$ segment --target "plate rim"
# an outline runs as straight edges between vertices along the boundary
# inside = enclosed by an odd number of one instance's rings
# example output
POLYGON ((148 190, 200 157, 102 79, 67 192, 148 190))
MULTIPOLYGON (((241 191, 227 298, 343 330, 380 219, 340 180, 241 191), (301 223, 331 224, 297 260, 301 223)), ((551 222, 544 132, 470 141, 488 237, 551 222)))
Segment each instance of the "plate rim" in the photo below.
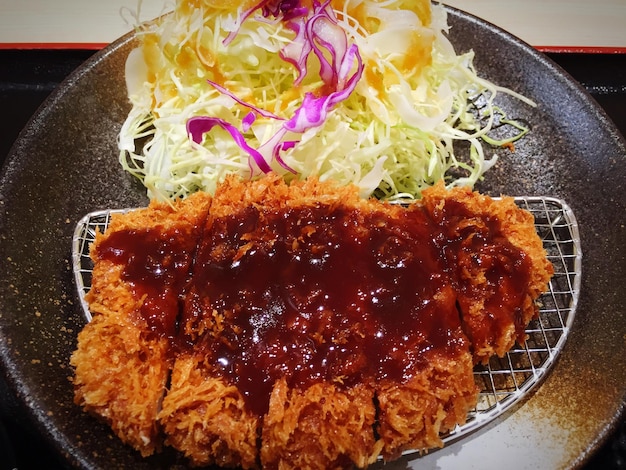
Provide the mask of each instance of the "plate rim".
MULTIPOLYGON (((6 180, 10 178, 20 154, 19 150, 25 138, 39 120, 44 119, 58 101, 63 99, 67 89, 97 66, 106 58, 136 41, 136 33, 130 32, 98 51, 63 80, 59 86, 45 99, 25 125, 10 149, 0 174, 0 197, 4 194, 6 180)), ((59 430, 54 420, 38 409, 32 408, 29 395, 29 389, 13 371, 19 363, 9 356, 4 340, 0 347, 0 360, 2 372, 11 390, 15 393, 27 416, 39 433, 45 436, 54 446, 60 455, 68 458, 67 447, 60 446, 61 442, 71 444, 70 440, 59 430)), ((566 78, 565 82, 588 100, 597 117, 603 119, 603 123, 613 128, 613 132, 617 138, 621 139, 622 146, 626 146, 626 141, 605 112, 593 100, 587 91, 564 70, 547 57, 518 38, 497 26, 457 8, 445 6, 446 10, 461 20, 469 21, 502 37, 506 37, 509 42, 525 49, 535 59, 566 78)), ((582 463, 589 457, 589 450, 593 453, 608 437, 616 428, 626 414, 626 400, 618 405, 612 420, 604 425, 604 431, 582 457, 582 463)), ((73 451, 70 456, 80 465, 87 465, 73 451)), ((0 325, 0 337, 4 337, 4 319, 0 325)), ((4 220, 0 217, 0 229, 4 228, 4 220)), ((68 446, 77 449, 74 445, 68 446)))

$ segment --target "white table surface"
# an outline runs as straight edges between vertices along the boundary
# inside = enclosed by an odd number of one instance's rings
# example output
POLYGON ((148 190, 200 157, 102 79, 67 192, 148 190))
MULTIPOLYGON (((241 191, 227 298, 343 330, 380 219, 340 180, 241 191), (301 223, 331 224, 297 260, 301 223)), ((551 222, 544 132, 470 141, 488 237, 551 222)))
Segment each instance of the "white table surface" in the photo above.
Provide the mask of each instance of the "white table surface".
MULTIPOLYGON (((445 3, 478 16, 505 29, 539 49, 558 50, 580 50, 614 52, 626 52, 626 0, 444 0, 445 3)), ((96 48, 104 46, 132 29, 133 20, 130 11, 135 10, 141 4, 140 18, 146 21, 172 8, 173 0, 57 0, 0 0, 0 48, 23 47, 63 47, 69 45, 77 47, 96 48)))

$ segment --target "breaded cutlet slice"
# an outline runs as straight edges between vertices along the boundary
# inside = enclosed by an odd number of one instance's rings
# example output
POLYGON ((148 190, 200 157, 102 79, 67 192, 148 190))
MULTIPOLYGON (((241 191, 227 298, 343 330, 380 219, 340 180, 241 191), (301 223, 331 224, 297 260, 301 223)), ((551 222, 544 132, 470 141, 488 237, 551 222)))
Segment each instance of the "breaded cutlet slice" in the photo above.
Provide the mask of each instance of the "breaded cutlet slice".
MULTIPOLYGON (((151 311, 148 293, 139 291, 124 278, 125 253, 118 241, 132 231, 138 239, 158 239, 173 229, 182 242, 178 246, 183 249, 175 259, 183 271, 191 261, 196 242, 210 205, 210 197, 199 194, 179 203, 177 211, 167 204, 152 203, 148 208, 113 216, 106 233, 98 233, 90 254, 94 262, 91 290, 86 296, 93 318, 78 335, 78 345, 70 360, 74 370, 75 402, 88 411, 105 420, 120 439, 134 447, 144 456, 150 455, 161 446, 161 439, 156 419, 171 367, 170 340, 164 332, 174 326, 165 324, 175 319, 163 315, 163 311, 151 311)), ((161 265, 166 267, 173 261, 161 260, 161 265)), ((164 290, 157 295, 167 295, 164 290)), ((147 261, 139 259, 138 264, 147 261)))
POLYGON ((374 405, 374 391, 371 386, 364 384, 346 388, 327 382, 321 382, 304 389, 289 387, 284 378, 276 382, 272 391, 268 411, 263 421, 261 456, 261 462, 264 469, 304 468, 309 469, 351 468, 355 466, 363 468, 375 462, 382 447, 382 442, 376 440, 373 430, 376 420, 376 409, 374 405))
POLYGON ((381 455, 387 461, 397 459, 404 451, 411 450, 427 451, 430 449, 443 447, 441 436, 466 422, 468 412, 476 406, 478 391, 474 380, 472 355, 466 350, 454 355, 443 355, 435 353, 429 356, 427 365, 418 371, 407 382, 383 381, 376 387, 376 394, 379 417, 376 430, 383 445, 381 455))
POLYGON ((475 362, 487 362, 492 355, 502 356, 517 342, 524 343, 526 326, 538 314, 536 300, 547 288, 547 284, 554 271, 535 228, 532 214, 518 207, 513 198, 507 197, 497 200, 466 188, 455 188, 448 191, 441 183, 424 191, 421 203, 445 233, 441 248, 451 269, 451 274, 456 280, 456 289, 465 332, 471 340, 475 362))
POLYGON ((260 425, 260 418, 250 411, 237 387, 214 373, 212 367, 205 366, 202 356, 193 352, 187 352, 178 356, 173 367, 171 383, 158 418, 166 436, 165 443, 180 451, 196 466, 218 465, 224 467, 238 467, 249 469, 258 467, 258 444, 260 425))

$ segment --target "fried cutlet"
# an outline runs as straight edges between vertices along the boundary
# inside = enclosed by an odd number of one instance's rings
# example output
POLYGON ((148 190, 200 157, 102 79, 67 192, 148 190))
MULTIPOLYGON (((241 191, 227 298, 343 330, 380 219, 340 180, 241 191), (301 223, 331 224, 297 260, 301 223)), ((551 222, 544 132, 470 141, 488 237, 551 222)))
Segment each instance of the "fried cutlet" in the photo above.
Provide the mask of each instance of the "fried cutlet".
POLYGON ((497 200, 465 188, 456 188, 452 191, 447 190, 440 184, 425 191, 421 203, 444 233, 439 245, 446 258, 451 277, 454 281, 464 330, 470 339, 475 362, 487 362, 492 355, 502 356, 517 342, 522 343, 525 339, 525 330, 530 320, 536 316, 538 311, 535 301, 546 289, 547 283, 553 273, 553 267, 547 258, 541 239, 537 235, 532 214, 519 208, 511 197, 505 197, 497 200))
POLYGON ((156 418, 171 368, 171 337, 174 333, 177 313, 177 290, 181 287, 173 282, 172 271, 185 272, 189 269, 198 235, 206 216, 210 199, 204 194, 198 194, 177 205, 176 210, 168 204, 153 203, 147 208, 134 211, 129 215, 114 214, 106 234, 98 233, 90 254, 94 262, 91 288, 86 297, 93 318, 78 335, 78 346, 71 358, 71 364, 75 369, 74 385, 76 403, 107 421, 116 435, 146 456, 151 454, 162 445, 156 418), (133 233, 130 245, 117 236, 133 233), (177 246, 177 253, 160 256, 173 246, 177 246), (132 273, 141 272, 144 279, 139 283, 132 273))
MULTIPOLYGON (((72 361, 76 369, 77 402, 108 420, 122 438, 147 455, 157 447, 135 437, 139 428, 152 444, 161 429, 167 443, 187 456, 192 464, 276 468, 343 468, 368 465, 380 455, 389 461, 408 449, 425 450, 443 445, 440 436, 462 422, 478 398, 472 366, 494 354, 501 354, 523 336, 524 327, 536 312, 534 303, 552 273, 531 218, 507 199, 496 201, 464 189, 447 190, 440 185, 425 193, 422 201, 407 207, 358 198, 358 189, 310 180, 288 184, 278 177, 268 176, 254 182, 228 178, 211 198, 201 196, 202 210, 193 202, 176 203, 178 218, 189 220, 183 258, 176 274, 165 274, 177 302, 145 289, 145 276, 121 259, 104 259, 98 255, 104 247, 133 246, 145 248, 146 239, 127 229, 141 223, 135 212, 124 216, 96 241, 93 251, 96 266, 90 304, 101 315, 86 327, 72 361), (128 329, 142 340, 132 342, 138 351, 118 359, 125 364, 124 382, 145 381, 146 369, 139 360, 160 363, 149 370, 159 377, 149 397, 127 384, 108 388, 95 381, 118 374, 109 359, 120 346, 107 340, 106 322, 114 325, 113 332, 128 329), (144 305, 160 306, 163 302, 176 311, 175 327, 155 324, 158 314, 146 315, 144 305), (115 408, 117 402, 139 404, 151 410, 139 426, 136 410, 115 408), (88 350, 104 364, 98 378, 87 370, 88 350), (118 290, 129 299, 126 304, 100 308, 103 298, 116 297, 118 290), (106 397, 98 403, 85 399, 92 389, 106 397), (103 291, 111 276, 116 280, 108 294, 103 291)), ((177 244, 181 239, 168 235, 178 223, 159 233, 153 220, 146 232, 177 244)), ((179 251, 174 245, 151 252, 156 263, 179 251)))
POLYGON ((374 404, 374 391, 372 387, 364 384, 352 387, 347 387, 327 382, 320 382, 306 388, 290 387, 284 377, 275 382, 270 398, 268 411, 264 418, 262 434, 263 442, 260 453, 263 469, 301 468, 316 469, 364 467, 376 461, 382 447, 382 441, 377 440, 372 430, 376 420, 376 410, 374 404))
POLYGON ((212 367, 207 368, 202 358, 196 353, 184 353, 178 356, 173 366, 171 383, 158 418, 166 437, 165 443, 180 451, 196 466, 218 465, 226 467, 257 468, 260 418, 249 410, 237 387, 229 383, 223 378, 215 375, 212 367))

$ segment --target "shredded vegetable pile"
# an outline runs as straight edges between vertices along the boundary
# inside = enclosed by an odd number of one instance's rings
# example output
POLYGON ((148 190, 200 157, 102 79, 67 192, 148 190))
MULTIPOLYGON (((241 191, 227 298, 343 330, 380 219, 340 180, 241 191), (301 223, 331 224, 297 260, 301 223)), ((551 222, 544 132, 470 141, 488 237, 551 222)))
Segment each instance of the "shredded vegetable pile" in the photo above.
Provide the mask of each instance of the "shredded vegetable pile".
POLYGON ((197 190, 212 192, 228 173, 237 173, 248 179, 275 171, 289 178, 317 177, 360 186, 361 196, 393 200, 418 199, 422 190, 443 178, 447 185, 473 185, 496 162, 496 155, 486 156, 486 149, 510 145, 529 130, 507 118, 494 103, 497 94, 504 91, 533 106, 530 100, 478 77, 473 65, 473 52, 457 55, 446 35, 448 28, 445 8, 428 0, 326 0, 276 0, 232 2, 217 0, 178 0, 173 12, 157 21, 138 26, 139 47, 131 52, 126 63, 126 81, 132 108, 119 134, 120 163, 143 182, 151 199, 165 200, 185 196, 197 190), (506 139, 497 140, 489 133, 504 122, 514 130, 506 139))

